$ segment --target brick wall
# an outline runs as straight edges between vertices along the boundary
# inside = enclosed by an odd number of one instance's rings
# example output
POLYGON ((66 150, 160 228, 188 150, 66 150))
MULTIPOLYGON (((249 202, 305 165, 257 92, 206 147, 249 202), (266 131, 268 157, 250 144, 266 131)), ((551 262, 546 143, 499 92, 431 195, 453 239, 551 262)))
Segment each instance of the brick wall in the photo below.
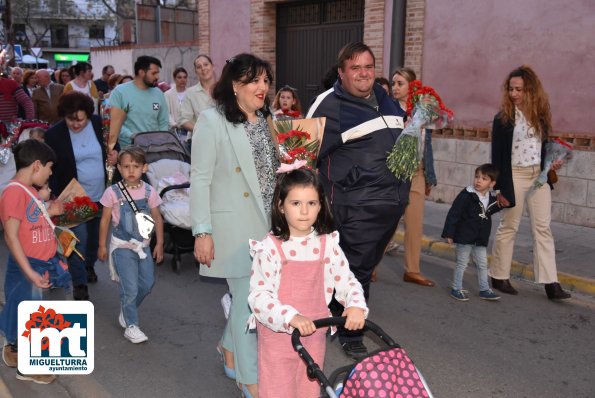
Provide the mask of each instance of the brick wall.
POLYGON ((276 71, 276 2, 261 0, 251 0, 251 27, 250 38, 251 50, 253 54, 271 63, 274 74, 276 71))
POLYGON ((198 22, 198 47, 202 53, 206 54, 210 54, 210 27, 209 4, 209 0, 197 0, 198 22))
MULTIPOLYGON (((433 146, 438 184, 432 191, 429 198, 434 201, 451 203, 462 188, 471 183, 474 171, 478 165, 489 161, 491 157, 491 137, 489 129, 481 128, 454 127, 435 131, 433 135, 433 146)), ((573 159, 558 171, 559 180, 552 192, 552 220, 582 226, 595 227, 595 137, 587 135, 558 133, 553 135, 572 143, 575 149, 573 159)))
POLYGON ((384 23, 385 17, 385 0, 365 0, 364 19, 364 35, 363 40, 373 51, 376 61, 376 76, 384 76, 385 74, 383 70, 384 58, 384 53, 385 27, 384 23))
POLYGON ((422 65, 424 34, 425 8, 425 0, 408 0, 406 3, 405 40, 404 47, 404 66, 412 68, 416 72, 418 79, 422 79, 422 65))

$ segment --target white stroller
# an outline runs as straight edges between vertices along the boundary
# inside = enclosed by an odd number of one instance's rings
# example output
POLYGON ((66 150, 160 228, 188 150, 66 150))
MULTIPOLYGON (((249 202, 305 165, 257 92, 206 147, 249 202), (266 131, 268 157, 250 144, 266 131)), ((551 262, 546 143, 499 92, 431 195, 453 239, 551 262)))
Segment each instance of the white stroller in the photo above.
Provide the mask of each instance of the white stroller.
POLYGON ((164 219, 164 251, 173 255, 172 262, 172 268, 175 272, 180 273, 181 267, 181 254, 194 251, 194 238, 191 231, 190 218, 189 192, 190 182, 190 157, 185 148, 176 135, 167 131, 137 133, 133 138, 133 145, 141 147, 145 150, 149 165, 147 175, 148 182, 156 189, 163 201, 160 211, 164 219))

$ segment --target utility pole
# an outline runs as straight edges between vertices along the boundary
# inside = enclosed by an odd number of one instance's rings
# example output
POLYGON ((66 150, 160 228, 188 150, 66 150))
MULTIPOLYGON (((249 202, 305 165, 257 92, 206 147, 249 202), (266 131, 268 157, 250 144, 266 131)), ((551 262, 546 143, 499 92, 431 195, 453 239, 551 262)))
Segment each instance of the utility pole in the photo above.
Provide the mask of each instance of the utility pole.
POLYGON ((3 20, 4 26, 5 36, 6 42, 8 42, 10 38, 11 26, 11 0, 4 0, 5 9, 4 10, 3 20))
POLYGON ((15 57, 13 43, 14 45, 14 38, 12 32, 12 27, 11 4, 11 0, 4 0, 5 8, 3 17, 4 21, 5 44, 9 52, 7 55, 10 60, 8 63, 9 66, 15 66, 15 57))

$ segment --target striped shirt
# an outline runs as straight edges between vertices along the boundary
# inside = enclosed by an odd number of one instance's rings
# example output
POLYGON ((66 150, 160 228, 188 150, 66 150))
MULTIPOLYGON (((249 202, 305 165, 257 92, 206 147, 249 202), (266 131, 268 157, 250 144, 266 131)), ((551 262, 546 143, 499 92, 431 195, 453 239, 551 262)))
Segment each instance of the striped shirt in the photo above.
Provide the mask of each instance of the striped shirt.
POLYGON ((18 115, 18 105, 21 105, 25 111, 26 119, 34 119, 34 107, 31 99, 23 90, 16 81, 2 77, 0 80, 0 121, 6 122, 15 120, 18 115))

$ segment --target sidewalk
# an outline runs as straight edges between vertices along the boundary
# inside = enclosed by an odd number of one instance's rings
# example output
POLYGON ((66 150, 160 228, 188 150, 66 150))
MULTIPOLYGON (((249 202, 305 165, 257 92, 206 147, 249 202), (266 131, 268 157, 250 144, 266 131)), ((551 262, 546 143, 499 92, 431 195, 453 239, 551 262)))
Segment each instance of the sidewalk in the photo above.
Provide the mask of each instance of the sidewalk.
MULTIPOLYGON (((556 249, 556 257, 559 280, 563 287, 578 292, 595 296, 595 268, 594 264, 595 250, 595 229, 556 222, 552 222, 551 226, 555 241, 556 249)), ((441 204, 426 200, 424 223, 424 235, 422 243, 422 252, 455 261, 454 248, 449 246, 441 237, 445 219, 451 204, 441 204)), ((528 218, 524 216, 517 234, 511 271, 512 277, 533 281, 533 272, 532 259, 533 255, 531 231, 528 218)), ((491 248, 497 227, 500 220, 500 212, 492 217, 492 230, 488 252, 491 253, 491 248)), ((401 222, 397 232, 397 242, 402 244, 404 228, 401 222)))

